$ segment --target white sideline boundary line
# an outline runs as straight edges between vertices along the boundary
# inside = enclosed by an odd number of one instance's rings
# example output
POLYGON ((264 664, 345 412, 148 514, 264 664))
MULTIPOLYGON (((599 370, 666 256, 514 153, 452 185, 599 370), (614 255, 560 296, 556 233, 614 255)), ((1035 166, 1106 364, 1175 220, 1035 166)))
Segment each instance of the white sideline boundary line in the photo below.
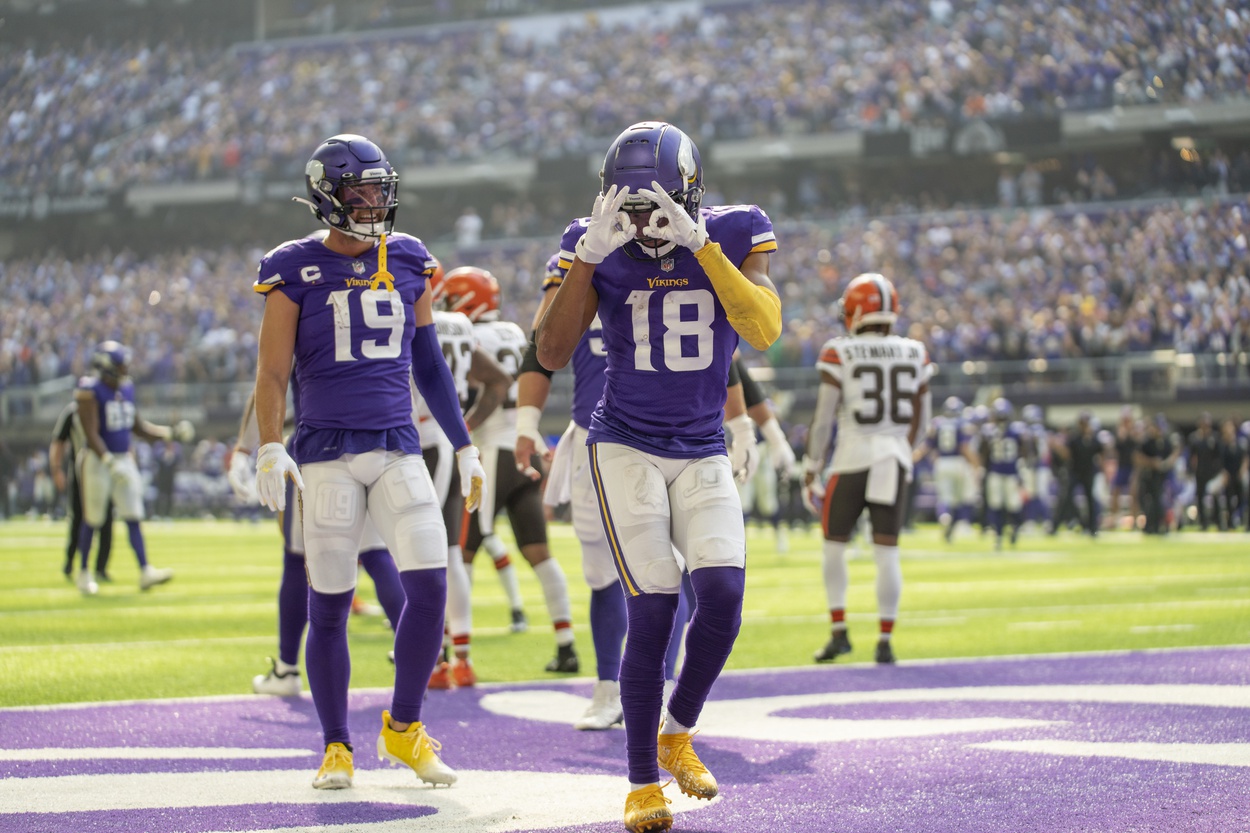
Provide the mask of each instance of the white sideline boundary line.
MULTIPOLYGON (((962 664, 1012 663, 1099 657, 1119 657, 1137 654, 1166 654, 1186 652, 1250 651, 1250 643, 1171 648, 1122 649, 1102 651, 1009 655, 987 657, 947 658, 908 660, 900 666, 893 666, 890 671, 915 667, 935 667, 962 664)), ((0 707, 0 715, 10 712, 49 712, 143 704, 228 703, 242 701, 259 701, 260 696, 253 694, 227 694, 168 698, 98 701, 22 706, 0 707)), ((837 669, 877 667, 875 662, 864 661, 827 665, 813 665, 725 670, 721 676, 742 677, 775 675, 779 672, 802 674, 837 674, 837 669)), ((473 688, 481 690, 506 690, 521 687, 530 688, 559 688, 590 685, 594 681, 591 676, 562 679, 479 683, 473 688)), ((387 694, 391 687, 352 688, 352 695, 387 694)), ((304 691, 298 699, 311 701, 311 695, 304 691)))

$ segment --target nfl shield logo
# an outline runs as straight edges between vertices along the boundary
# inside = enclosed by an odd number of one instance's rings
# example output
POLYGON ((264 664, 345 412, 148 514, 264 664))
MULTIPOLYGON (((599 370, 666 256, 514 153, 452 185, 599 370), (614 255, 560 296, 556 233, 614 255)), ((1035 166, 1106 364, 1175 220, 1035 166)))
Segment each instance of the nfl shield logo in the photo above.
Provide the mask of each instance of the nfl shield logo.
POLYGON ((360 261, 354 261, 352 264, 352 268, 355 273, 359 275, 365 271, 365 264, 360 261))
POLYGON ((674 260, 671 258, 663 258, 661 261, 660 267, 663 272, 671 272, 674 267, 674 260))

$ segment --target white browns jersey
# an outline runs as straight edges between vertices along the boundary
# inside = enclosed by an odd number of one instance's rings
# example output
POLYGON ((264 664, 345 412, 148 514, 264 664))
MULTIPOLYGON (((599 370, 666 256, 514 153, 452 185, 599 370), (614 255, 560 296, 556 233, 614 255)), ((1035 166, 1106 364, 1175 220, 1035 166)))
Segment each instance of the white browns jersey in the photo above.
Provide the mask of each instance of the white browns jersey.
POLYGON ((841 391, 836 421, 838 431, 831 467, 832 472, 862 471, 883 460, 894 458, 910 473, 912 466, 912 448, 908 440, 913 411, 913 396, 930 378, 934 369, 922 342, 901 336, 866 333, 830 339, 822 348, 817 364, 819 370, 827 372, 840 383, 841 391))
MULTIPOLYGON (((464 313, 437 310, 432 314, 443 357, 450 369, 462 410, 469 394, 469 384, 468 377, 474 353, 478 345, 477 336, 474 325, 464 313)), ((420 443, 423 449, 436 447, 444 433, 425 402, 413 383, 414 419, 418 428, 420 443)))
POLYGON ((473 442, 479 449, 496 448, 514 450, 517 437, 517 377, 528 341, 526 333, 515 323, 503 321, 477 321, 474 326, 480 348, 495 358, 514 380, 503 403, 473 432, 473 442))

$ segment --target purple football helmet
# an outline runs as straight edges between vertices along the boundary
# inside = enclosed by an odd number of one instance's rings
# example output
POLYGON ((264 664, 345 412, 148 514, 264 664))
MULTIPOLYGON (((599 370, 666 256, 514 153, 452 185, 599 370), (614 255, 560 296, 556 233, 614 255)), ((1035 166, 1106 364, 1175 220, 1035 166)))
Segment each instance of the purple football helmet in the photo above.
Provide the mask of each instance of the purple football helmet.
POLYGON ((328 139, 315 150, 306 165, 305 176, 308 199, 295 198, 307 204, 320 222, 355 239, 370 241, 392 231, 398 202, 398 176, 379 147, 369 139, 356 134, 339 134, 328 139))
POLYGON ((997 397, 991 404, 991 412, 994 419, 1005 421, 1010 419, 1014 413, 1014 409, 1010 401, 1002 397, 997 397))
POLYGON ((644 198, 634 197, 641 188, 652 190, 654 181, 693 217, 697 218, 704 193, 700 155, 693 141, 679 129, 665 122, 649 121, 634 124, 622 132, 608 149, 600 174, 602 193, 613 185, 628 186, 631 195, 624 205, 626 211, 649 211, 655 206, 644 198))
POLYGON ((962 414, 966 404, 957 396, 952 395, 947 398, 944 403, 943 408, 945 415, 953 417, 962 414))
POLYGON ((131 352, 129 348, 113 340, 107 340, 97 345, 91 359, 91 366, 99 372, 102 378, 114 381, 119 380, 128 374, 131 357, 131 352))

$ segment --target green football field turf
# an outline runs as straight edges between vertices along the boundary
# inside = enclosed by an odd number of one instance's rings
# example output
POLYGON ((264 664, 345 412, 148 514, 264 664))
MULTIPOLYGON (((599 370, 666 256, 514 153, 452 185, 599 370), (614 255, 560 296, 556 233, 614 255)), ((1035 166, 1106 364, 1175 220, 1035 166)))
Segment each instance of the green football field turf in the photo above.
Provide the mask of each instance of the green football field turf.
MULTIPOLYGON (((61 573, 65 532, 64 522, 17 520, 0 524, 0 706, 245 693, 276 650, 276 595, 281 563, 281 541, 274 522, 186 521, 144 523, 151 562, 177 570, 173 583, 142 593, 137 588, 137 568, 120 523, 116 531, 111 584, 103 584, 99 596, 85 599, 61 573)), ((994 553, 990 539, 970 534, 948 546, 932 525, 903 536, 904 592, 894 643, 899 660, 1224 645, 1250 643, 1250 538, 1243 534, 1189 533, 1153 540, 1134 533, 1106 533, 1095 540, 1069 533, 1022 537, 1017 548, 994 553)), ((829 635, 818 530, 790 533, 787 551, 779 551, 771 530, 748 530, 748 574, 742 631, 728 668, 804 666, 829 635)), ((473 659, 482 682, 555 679, 541 669, 554 651, 540 588, 528 566, 514 554, 531 628, 522 635, 508 632, 509 612, 489 559, 482 553, 475 566, 473 659)), ((874 568, 871 554, 852 545, 848 618, 854 652, 842 662, 871 662, 876 631, 874 568)), ((392 634, 381 616, 352 616, 353 687, 386 687, 393 681, 387 655, 392 634)), ((594 676, 594 655, 586 622, 588 591, 581 576, 577 544, 568 525, 551 527, 552 547, 568 576, 583 676, 594 676)), ((372 584, 362 575, 361 596, 373 602, 372 584)))

